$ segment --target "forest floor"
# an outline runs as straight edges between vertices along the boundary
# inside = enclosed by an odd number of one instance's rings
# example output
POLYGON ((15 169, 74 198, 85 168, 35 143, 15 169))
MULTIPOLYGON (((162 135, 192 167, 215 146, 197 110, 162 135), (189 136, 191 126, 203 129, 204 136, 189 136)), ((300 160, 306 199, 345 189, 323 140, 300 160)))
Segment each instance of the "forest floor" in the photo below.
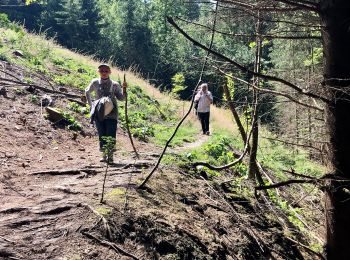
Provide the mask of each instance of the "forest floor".
MULTIPOLYGON (((136 143, 141 155, 141 160, 135 160, 127 136, 123 131, 119 131, 114 165, 109 168, 106 184, 105 204, 100 204, 100 199, 105 166, 99 162, 100 156, 95 129, 89 124, 88 119, 82 119, 84 131, 78 134, 53 124, 43 116, 43 108, 30 101, 31 96, 27 90, 18 91, 13 88, 7 88, 6 96, 0 96, 0 166, 0 259, 58 259, 62 260, 95 259, 294 259, 313 258, 285 233, 285 229, 276 219, 275 213, 265 205, 233 193, 223 185, 214 187, 204 174, 193 175, 176 165, 162 165, 156 176, 149 184, 146 190, 135 189, 156 161, 160 147, 152 143, 140 142, 136 143)), ((174 153, 199 146, 208 141, 209 137, 198 135, 197 141, 171 149, 174 153)), ((67 101, 63 99, 56 98, 56 106, 67 101)))

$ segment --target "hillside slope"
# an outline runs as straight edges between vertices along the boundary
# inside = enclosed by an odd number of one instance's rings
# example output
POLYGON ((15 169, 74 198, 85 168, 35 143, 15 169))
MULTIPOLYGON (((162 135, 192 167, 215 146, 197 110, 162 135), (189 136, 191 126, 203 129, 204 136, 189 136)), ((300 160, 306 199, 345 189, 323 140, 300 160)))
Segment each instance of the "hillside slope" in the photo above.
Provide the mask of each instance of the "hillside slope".
MULTIPOLYGON (((199 141, 198 129, 193 116, 181 130, 174 144, 185 148, 174 147, 145 191, 135 189, 154 164, 162 142, 168 136, 182 113, 182 103, 162 94, 131 72, 125 72, 129 83, 130 113, 133 134, 142 158, 136 161, 124 130, 124 118, 121 114, 115 165, 110 167, 106 185, 106 204, 99 204, 105 165, 99 163, 96 133, 86 116, 86 108, 81 105, 82 89, 95 74, 96 61, 61 48, 52 42, 25 32, 19 27, 0 29, 2 37, 0 51, 1 55, 0 138, 1 189, 0 204, 0 259, 271 259, 302 259, 315 257, 314 249, 299 244, 310 244, 316 239, 307 237, 285 213, 271 204, 255 199, 252 194, 252 184, 244 180, 232 186, 215 179, 215 174, 205 170, 195 171, 186 166, 196 156, 200 156, 199 147, 203 150, 221 147, 214 143, 223 138, 216 134, 207 140, 199 141), (45 115, 46 104, 61 110, 64 120, 52 122, 45 115)), ((227 119, 227 111, 214 108, 214 131, 223 132, 234 129, 227 119)), ((235 177, 239 181, 240 168, 222 175, 224 179, 235 177)), ((117 80, 124 72, 114 69, 114 74, 117 80)), ((216 159, 211 155, 210 159, 221 163, 222 158, 216 159)), ((317 193, 310 195, 312 200, 317 200, 317 193)))

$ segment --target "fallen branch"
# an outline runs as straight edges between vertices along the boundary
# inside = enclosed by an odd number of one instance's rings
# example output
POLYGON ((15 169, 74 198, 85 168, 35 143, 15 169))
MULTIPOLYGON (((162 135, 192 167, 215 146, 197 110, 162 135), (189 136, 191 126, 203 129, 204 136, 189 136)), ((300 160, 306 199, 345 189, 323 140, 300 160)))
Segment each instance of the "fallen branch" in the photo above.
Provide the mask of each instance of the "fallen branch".
POLYGON ((219 171, 227 169, 232 167, 242 162, 244 158, 247 153, 248 149, 245 150, 245 151, 238 159, 231 163, 223 166, 215 166, 210 164, 206 162, 197 162, 192 164, 193 167, 195 168, 199 166, 202 166, 207 168, 211 170, 219 171))
POLYGON ((53 176, 62 175, 77 175, 82 173, 83 172, 90 174, 96 174, 100 172, 94 169, 87 169, 81 168, 83 169, 68 169, 54 170, 50 170, 34 172, 30 173, 30 175, 55 175, 53 176))
POLYGON ((116 252, 124 255, 136 260, 140 259, 130 253, 126 251, 116 244, 106 240, 101 239, 90 233, 82 231, 81 234, 82 234, 88 238, 93 240, 96 242, 100 243, 100 244, 108 247, 112 249, 116 252))
POLYGON ((316 184, 318 181, 319 180, 302 179, 300 180, 296 179, 294 180, 290 180, 265 186, 259 186, 255 187, 255 188, 256 191, 261 190, 266 190, 270 189, 279 188, 285 186, 287 186, 293 184, 303 184, 312 183, 316 184))

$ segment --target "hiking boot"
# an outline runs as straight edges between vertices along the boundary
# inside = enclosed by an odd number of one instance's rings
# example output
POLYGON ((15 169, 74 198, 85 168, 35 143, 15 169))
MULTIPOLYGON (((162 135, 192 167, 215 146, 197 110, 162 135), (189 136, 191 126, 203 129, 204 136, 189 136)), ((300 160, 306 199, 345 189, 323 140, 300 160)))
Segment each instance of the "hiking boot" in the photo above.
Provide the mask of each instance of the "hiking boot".
POLYGON ((211 134, 210 131, 207 131, 205 134, 209 136, 211 134))
POLYGON ((100 160, 100 162, 106 162, 107 160, 107 158, 104 154, 100 160))

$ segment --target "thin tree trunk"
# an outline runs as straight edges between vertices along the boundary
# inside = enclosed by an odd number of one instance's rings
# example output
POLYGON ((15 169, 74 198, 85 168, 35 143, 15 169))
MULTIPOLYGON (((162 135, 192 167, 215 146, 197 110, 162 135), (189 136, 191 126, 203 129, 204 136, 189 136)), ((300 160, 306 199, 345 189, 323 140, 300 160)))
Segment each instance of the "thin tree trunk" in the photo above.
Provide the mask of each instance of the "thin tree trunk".
MULTIPOLYGON (((252 136, 252 142, 250 152, 249 164, 248 177, 253 180, 258 179, 259 183, 263 183, 262 178, 257 165, 257 154, 259 138, 259 115, 258 110, 259 94, 257 90, 253 88, 253 111, 252 124, 253 129, 252 136)), ((260 15, 258 12, 258 17, 256 27, 256 50, 255 65, 254 72, 260 73, 261 64, 261 54, 262 40, 260 36, 261 24, 260 15)), ((254 77, 254 85, 259 86, 260 81, 260 77, 254 77)))
MULTIPOLYGON (((125 120, 127 132, 128 136, 134 152, 136 158, 139 159, 140 157, 135 145, 133 139, 130 127, 130 123, 128 115, 128 94, 126 90, 125 91, 125 112, 125 120)), ((124 73, 124 83, 126 83, 126 77, 124 73)))
MULTIPOLYGON (((238 127, 240 134, 244 143, 245 142, 247 141, 247 134, 241 121, 238 113, 235 106, 229 90, 227 85, 225 84, 223 87, 224 93, 226 98, 231 112, 238 127)), ((250 146, 248 146, 248 151, 250 151, 250 146)))
MULTIPOLYGON (((343 93, 349 86, 349 80, 331 80, 334 79, 350 79, 350 33, 349 29, 350 25, 350 0, 320 0, 320 6, 321 10, 322 34, 324 50, 324 72, 326 88, 333 99, 333 103, 328 105, 328 124, 332 149, 331 161, 334 168, 334 177, 350 179, 350 118, 349 120, 350 106, 349 95, 343 93)), ((327 243, 326 249, 327 259, 334 259, 341 260, 350 259, 350 247, 349 243, 350 229, 350 185, 346 183, 334 180, 329 182, 326 191, 325 205, 326 209, 327 243)))

